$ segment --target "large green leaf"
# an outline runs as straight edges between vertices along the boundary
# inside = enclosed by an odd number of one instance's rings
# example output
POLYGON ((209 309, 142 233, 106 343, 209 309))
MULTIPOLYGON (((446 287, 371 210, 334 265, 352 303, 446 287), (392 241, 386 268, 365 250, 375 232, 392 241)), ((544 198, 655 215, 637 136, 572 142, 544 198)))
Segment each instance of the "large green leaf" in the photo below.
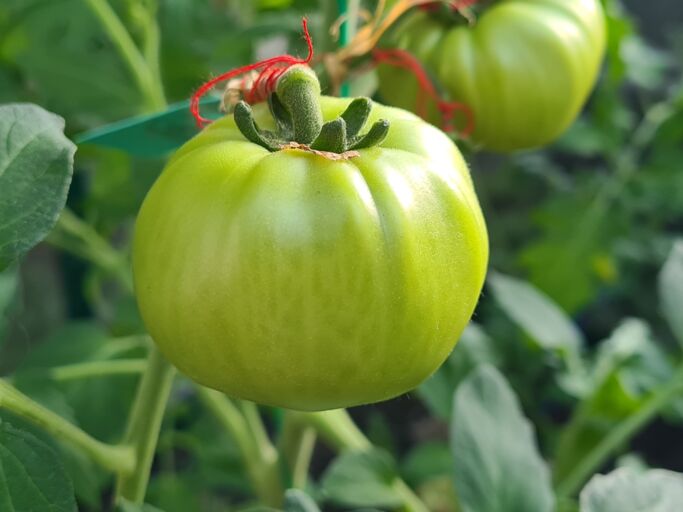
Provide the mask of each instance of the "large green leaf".
POLYGON ((650 470, 642 473, 630 468, 623 468, 606 475, 597 475, 588 483, 581 493, 580 499, 581 505, 581 512, 675 512, 680 510, 683 503, 683 474, 662 470, 650 470))
POLYGON ((451 444, 455 467, 455 486, 463 512, 549 512, 553 510, 554 500, 548 468, 538 452, 532 425, 523 415, 517 398, 503 376, 493 367, 485 365, 473 372, 458 388, 455 394, 451 430, 451 444))
POLYGON ((8 104, 0 107, 0 144, 4 148, 0 155, 0 221, 0 269, 6 267, 10 262, 23 254, 45 237, 56 221, 65 203, 72 175, 75 146, 63 134, 64 120, 34 105, 26 104, 8 104))
POLYGON ((67 476, 61 462, 52 449, 30 433, 17 429, 5 421, 0 421, 0 509, 4 512, 42 511, 49 512, 76 512, 76 503, 72 484, 67 476))

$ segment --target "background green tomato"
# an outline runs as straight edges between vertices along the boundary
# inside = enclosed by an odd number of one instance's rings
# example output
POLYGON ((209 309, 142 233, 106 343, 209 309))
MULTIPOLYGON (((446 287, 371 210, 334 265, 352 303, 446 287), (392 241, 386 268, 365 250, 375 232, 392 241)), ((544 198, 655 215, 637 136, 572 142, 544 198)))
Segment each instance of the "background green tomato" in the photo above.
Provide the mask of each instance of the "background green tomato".
MULTIPOLYGON (((566 130, 581 110, 596 81, 605 49, 605 19, 599 0, 500 0, 484 11, 472 26, 456 25, 419 11, 411 14, 397 29, 389 46, 405 49, 418 58, 453 100, 463 102, 473 110, 475 125, 473 140, 487 148, 498 151, 509 151, 542 146, 552 141, 566 130)), ((417 83, 406 70, 382 64, 379 68, 381 96, 386 102, 415 111, 418 92, 417 83)), ((438 125, 442 122, 433 109, 429 119, 438 125)))
MULTIPOLYGON (((192 379, 233 396, 300 410, 332 409, 386 399, 412 389, 437 369, 452 349, 475 307, 484 280, 488 255, 486 229, 469 175, 460 153, 446 135, 408 112, 375 104, 369 122, 382 118, 391 121, 390 133, 380 147, 361 150, 359 157, 338 161, 300 150, 270 151, 244 140, 230 115, 213 124, 178 151, 147 196, 137 220, 133 258, 136 292, 141 313, 153 338, 167 358, 192 379)), ((337 118, 350 100, 321 98, 325 120, 337 118)), ((258 124, 268 127, 270 116, 264 105, 253 108, 258 124)))

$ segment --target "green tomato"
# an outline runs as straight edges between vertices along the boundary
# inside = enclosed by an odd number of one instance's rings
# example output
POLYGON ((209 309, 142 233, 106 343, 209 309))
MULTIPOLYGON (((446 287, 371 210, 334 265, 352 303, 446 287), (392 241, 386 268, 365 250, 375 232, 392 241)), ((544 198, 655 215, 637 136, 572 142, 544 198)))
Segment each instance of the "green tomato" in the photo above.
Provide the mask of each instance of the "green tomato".
MULTIPOLYGON (((382 118, 391 123, 387 138, 377 147, 360 150, 354 158, 335 160, 298 148, 271 152, 245 139, 229 116, 210 125, 176 153, 146 197, 137 220, 133 256, 135 285, 140 311, 154 341, 169 360, 193 380, 232 396, 265 404, 301 410, 323 410, 373 402, 394 397, 413 388, 435 371, 449 354, 473 312, 484 281, 488 255, 487 232, 466 164, 457 148, 446 135, 409 112, 375 104, 370 115, 370 123, 382 118)), ((323 119, 335 119, 349 103, 348 99, 321 97, 323 119)), ((274 127, 266 106, 257 104, 252 111, 259 126, 274 127)))
MULTIPOLYGON (((599 0, 500 0, 484 10, 473 25, 469 26, 442 20, 422 11, 412 13, 397 29, 389 45, 406 50, 419 59, 453 100, 465 103, 473 113, 475 128, 472 138, 474 142, 494 151, 508 151, 543 146, 560 136, 573 122, 585 103, 596 81, 605 50, 606 34, 604 14, 599 0)), ((419 92, 416 81, 406 70, 381 64, 379 71, 381 96, 388 103, 415 111, 419 92)), ((442 122, 433 108, 428 118, 437 125, 442 122)))

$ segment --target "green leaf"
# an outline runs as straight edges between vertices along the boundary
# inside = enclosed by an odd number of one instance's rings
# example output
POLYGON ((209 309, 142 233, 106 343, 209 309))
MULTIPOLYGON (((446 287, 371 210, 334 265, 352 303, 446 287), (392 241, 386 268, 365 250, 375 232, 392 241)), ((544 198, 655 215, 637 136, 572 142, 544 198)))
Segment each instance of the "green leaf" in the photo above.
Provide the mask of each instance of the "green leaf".
POLYGON ((674 245, 666 262, 659 275, 659 294, 662 312, 679 342, 683 347, 683 240, 678 240, 674 245))
POLYGON ((284 512, 321 512, 314 500, 303 491, 296 489, 290 489, 286 491, 285 495, 284 512))
POLYGON ((553 510, 554 500, 548 468, 539 453, 534 438, 533 427, 523 415, 517 397, 501 374, 493 367, 485 365, 474 372, 461 384, 455 394, 451 430, 451 444, 455 467, 455 485, 463 512, 549 512, 553 510))
POLYGON ((8 512, 38 511, 53 512, 76 512, 76 503, 72 484, 67 476, 62 463, 50 447, 31 434, 15 428, 6 422, 0 422, 0 510, 8 512))
POLYGON ((436 477, 445 476, 451 480, 453 470, 452 457, 448 445, 442 442, 427 442, 416 445, 408 454, 401 464, 401 473, 409 484, 416 486, 436 477))
POLYGON ((679 510, 683 501, 683 474, 662 470, 650 470, 642 473, 629 468, 621 468, 607 475, 597 475, 593 477, 580 494, 581 512, 673 512, 679 510))
POLYGON ((75 147, 63 134, 64 120, 34 105, 25 104, 0 105, 0 143, 4 149, 0 156, 0 240, 0 269, 5 267, 43 239, 54 225, 65 203, 72 175, 75 147))
POLYGON ((130 71, 125 65, 110 38, 105 34, 101 24, 85 3, 81 0, 2 0, 9 8, 8 22, 5 30, 0 25, 0 33, 4 36, 0 42, 0 54, 4 61, 14 66, 22 77, 25 84, 30 84, 32 95, 42 105, 69 118, 74 124, 93 125, 131 115, 141 109, 142 98, 130 71), (54 44, 57 37, 59 44, 54 44))
POLYGON ((344 453, 338 457, 326 472, 322 480, 322 488, 325 495, 330 501, 343 506, 356 507, 399 507, 403 502, 401 497, 393 487, 397 477, 396 470, 390 456, 382 450, 374 449, 369 451, 353 451, 344 453))
POLYGON ((527 282, 496 272, 490 272, 488 278, 488 284, 496 301, 507 315, 541 348, 547 350, 557 350, 564 353, 578 353, 583 344, 583 337, 570 318, 547 296, 527 282))

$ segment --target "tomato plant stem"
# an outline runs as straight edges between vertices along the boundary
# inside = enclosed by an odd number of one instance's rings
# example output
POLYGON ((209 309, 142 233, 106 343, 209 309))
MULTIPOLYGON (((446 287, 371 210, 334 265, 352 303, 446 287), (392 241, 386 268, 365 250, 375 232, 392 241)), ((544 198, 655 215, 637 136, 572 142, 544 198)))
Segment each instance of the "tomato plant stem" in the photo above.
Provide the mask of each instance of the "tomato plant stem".
POLYGON ((146 360, 139 358, 135 359, 125 359, 101 361, 91 361, 67 365, 51 368, 49 372, 50 377, 57 381, 63 381, 74 380, 93 377, 102 377, 115 375, 143 373, 147 365, 146 360))
MULTIPOLYGON (((146 107, 153 110, 165 108, 166 102, 162 85, 149 63, 141 53, 124 25, 113 9, 106 0, 83 0, 96 17, 103 27, 123 60, 130 70, 132 75, 145 99, 146 107)), ((155 21, 154 25, 158 29, 155 21)), ((150 28, 153 23, 149 23, 150 28)))
POLYGON ((565 499, 574 495, 591 475, 596 471, 623 445, 647 425, 666 406, 683 391, 683 363, 678 368, 673 378, 652 395, 639 409, 616 426, 594 449, 589 452, 557 486, 557 494, 559 499, 565 499))
POLYGON ((241 411, 249 428, 249 431, 255 442, 261 456, 264 460, 272 462, 277 456, 276 450, 270 440, 264 426, 257 406, 252 402, 241 400, 239 403, 241 411))
POLYGON ((291 486, 295 488, 304 489, 307 481, 308 470, 315 445, 317 434, 314 428, 292 420, 288 411, 284 419, 284 425, 281 436, 279 446, 280 451, 289 468, 291 476, 291 486))
POLYGON ((147 368, 139 385, 129 420, 126 436, 125 443, 134 447, 136 455, 136 463, 133 473, 120 473, 116 484, 116 496, 126 499, 134 503, 143 503, 154 453, 167 401, 171 390, 175 369, 167 362, 156 348, 151 348, 148 359, 147 368))
POLYGON ((133 284, 130 269, 126 258, 114 248, 91 226, 85 222, 68 209, 64 209, 55 227, 47 239, 48 243, 94 264, 98 267, 114 275, 127 292, 133 293, 133 284))
POLYGON ((143 46, 143 55, 148 67, 160 89, 165 104, 166 102, 163 90, 160 62, 160 33, 159 26, 156 20, 158 9, 158 0, 148 0, 146 3, 146 11, 142 28, 144 37, 143 46))
POLYGON ((363 450, 371 448, 372 445, 362 432, 353 421, 345 409, 310 413, 298 412, 292 411, 290 414, 293 419, 314 428, 322 438, 331 446, 339 451, 346 450, 363 450))
POLYGON ((30 421, 61 440, 65 441, 81 449, 103 468, 124 474, 132 471, 135 465, 135 454, 132 448, 128 446, 116 446, 103 443, 93 438, 86 433, 57 414, 37 403, 14 387, 5 380, 0 379, 0 408, 4 408, 30 421))
MULTIPOLYGON (((282 505, 284 490, 280 477, 277 453, 271 446, 263 452, 264 445, 258 441, 251 429, 255 420, 252 416, 249 421, 240 409, 233 402, 220 392, 203 387, 197 386, 198 395, 201 400, 226 430, 230 433, 240 449, 242 459, 255 492, 260 500, 267 505, 278 507, 282 505)), ((263 425, 255 427, 258 431, 263 425)), ((247 413, 253 415, 253 410, 247 413)), ((247 412, 250 406, 246 406, 247 412)))
MULTIPOLYGON (((373 445, 355 424, 345 409, 329 411, 311 413, 297 412, 291 412, 293 419, 307 425, 312 426, 325 441, 339 451, 350 450, 369 450, 373 445)), ((397 478, 393 485, 395 490, 403 498, 403 512, 428 512, 428 508, 403 480, 397 478)))

